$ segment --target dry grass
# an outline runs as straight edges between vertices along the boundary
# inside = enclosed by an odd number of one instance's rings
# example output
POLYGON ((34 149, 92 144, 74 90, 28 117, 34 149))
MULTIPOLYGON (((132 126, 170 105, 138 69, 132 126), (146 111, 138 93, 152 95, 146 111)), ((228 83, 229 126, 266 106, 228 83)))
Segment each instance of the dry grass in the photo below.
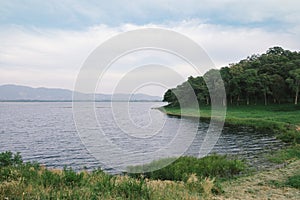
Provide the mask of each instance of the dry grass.
POLYGON ((241 178, 232 182, 228 182, 223 184, 223 188, 225 191, 224 195, 216 197, 214 199, 221 199, 250 200, 270 200, 268 199, 275 200, 283 200, 287 199, 292 200, 296 200, 300 199, 300 190, 298 189, 287 187, 277 187, 269 182, 273 181, 283 182, 290 176, 300 171, 300 160, 296 161, 291 163, 284 168, 268 171, 260 172, 252 176, 241 178))
POLYGON ((178 181, 178 182, 166 180, 165 181, 157 180, 147 180, 147 184, 149 188, 153 191, 151 197, 151 199, 170 199, 194 200, 198 200, 202 199, 198 193, 194 191, 189 190, 184 182, 178 181))

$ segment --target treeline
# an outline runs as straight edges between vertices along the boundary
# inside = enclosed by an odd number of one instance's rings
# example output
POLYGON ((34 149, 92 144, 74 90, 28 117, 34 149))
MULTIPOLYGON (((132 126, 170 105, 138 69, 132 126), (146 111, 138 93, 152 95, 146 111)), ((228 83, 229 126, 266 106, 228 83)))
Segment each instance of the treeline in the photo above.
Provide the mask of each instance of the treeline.
POLYGON ((254 55, 250 56, 236 64, 229 64, 229 66, 223 67, 219 70, 215 69, 210 70, 202 76, 196 77, 189 77, 188 80, 175 88, 167 90, 162 101, 168 102, 172 106, 179 106, 179 98, 180 100, 180 105, 184 104, 188 105, 191 100, 189 91, 192 89, 200 105, 201 104, 210 104, 217 99, 220 103, 221 101, 224 106, 227 102, 227 105, 254 104, 285 103, 298 103, 298 99, 300 83, 300 52, 294 52, 278 47, 271 48, 265 53, 261 55, 254 55), (210 93, 216 96, 221 92, 222 88, 225 89, 226 95, 225 95, 212 99, 210 93))

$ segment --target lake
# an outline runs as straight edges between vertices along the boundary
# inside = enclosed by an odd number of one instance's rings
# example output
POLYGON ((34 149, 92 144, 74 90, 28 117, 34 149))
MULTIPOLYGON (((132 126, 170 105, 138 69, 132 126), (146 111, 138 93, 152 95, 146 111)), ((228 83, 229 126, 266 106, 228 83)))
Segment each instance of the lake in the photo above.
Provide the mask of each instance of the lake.
MULTIPOLYGON (((160 158, 184 155, 201 156, 201 147, 210 124, 189 118, 181 118, 168 116, 156 109, 152 109, 166 104, 159 102, 96 102, 92 111, 86 103, 77 103, 77 107, 73 111, 71 102, 1 102, 0 107, 0 151, 7 151, 20 152, 25 161, 36 161, 52 168, 62 168, 66 166, 79 170, 85 168, 90 170, 100 167, 109 172, 115 173, 123 170, 126 166, 146 163, 160 158)), ((222 132, 212 144, 216 143, 210 153, 238 155, 251 160, 259 153, 281 148, 283 144, 275 139, 274 135, 267 133, 260 133, 250 128, 243 127, 237 128, 224 127, 222 132)))

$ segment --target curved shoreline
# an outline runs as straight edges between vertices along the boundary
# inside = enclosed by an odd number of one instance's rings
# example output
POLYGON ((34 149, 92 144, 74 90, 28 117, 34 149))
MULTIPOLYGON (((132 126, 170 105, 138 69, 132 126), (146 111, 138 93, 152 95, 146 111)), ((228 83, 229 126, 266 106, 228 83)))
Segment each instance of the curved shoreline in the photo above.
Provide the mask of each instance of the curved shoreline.
MULTIPOLYGON (((266 110, 258 110, 255 114, 259 116, 255 118, 253 117, 237 117, 233 115, 234 112, 227 110, 226 117, 223 125, 236 127, 243 126, 250 127, 255 129, 259 131, 267 132, 271 132, 275 134, 277 138, 282 140, 283 142, 292 143, 299 143, 300 135, 300 125, 296 124, 293 124, 281 121, 271 120, 267 118, 271 118, 274 113, 270 113, 270 116, 259 117, 260 113, 262 116, 266 110)), ((210 114, 210 110, 207 109, 203 112, 202 110, 198 111, 191 109, 184 110, 184 114, 182 114, 180 108, 164 106, 162 107, 154 108, 170 116, 179 117, 198 118, 204 121, 209 121, 212 119, 210 114)), ((298 118, 297 113, 293 116, 289 116, 291 112, 287 112, 286 116, 292 118, 298 118)), ((241 110, 239 112, 247 114, 247 111, 243 111, 241 106, 241 108, 234 107, 241 110)), ((218 121, 218 117, 214 117, 214 120, 218 121)), ((281 115, 285 115, 282 112, 281 115)))

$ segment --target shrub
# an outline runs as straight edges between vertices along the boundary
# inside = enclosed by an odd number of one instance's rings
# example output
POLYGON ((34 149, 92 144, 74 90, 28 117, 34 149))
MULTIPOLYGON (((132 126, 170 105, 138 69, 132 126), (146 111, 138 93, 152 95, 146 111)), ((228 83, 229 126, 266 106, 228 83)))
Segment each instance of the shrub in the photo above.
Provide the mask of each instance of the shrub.
POLYGON ((15 154, 11 153, 13 152, 7 151, 5 152, 0 153, 0 167, 12 166, 16 166, 19 165, 23 163, 22 157, 21 157, 19 152, 15 154))
POLYGON ((42 185, 46 188, 46 187, 59 188, 61 187, 61 179, 60 175, 54 173, 46 169, 46 171, 45 169, 41 175, 41 181, 42 185))
MULTIPOLYGON (((227 178, 231 178, 245 170, 245 165, 242 161, 235 159, 228 159, 227 156, 215 155, 211 155, 206 157, 198 159, 199 158, 191 157, 187 156, 181 157, 176 160, 171 164, 161 169, 151 172, 147 172, 143 174, 146 178, 154 179, 167 180, 182 181, 186 181, 191 174, 195 174, 198 177, 208 177, 227 178)), ((129 175, 133 177, 137 177, 142 174, 137 174, 129 173, 129 175)), ((147 165, 152 165, 158 163, 155 161, 147 165)))
POLYGON ((77 173, 71 168, 67 169, 66 166, 63 171, 63 175, 62 178, 65 185, 73 187, 76 186, 80 186, 82 184, 84 175, 83 173, 77 173))

